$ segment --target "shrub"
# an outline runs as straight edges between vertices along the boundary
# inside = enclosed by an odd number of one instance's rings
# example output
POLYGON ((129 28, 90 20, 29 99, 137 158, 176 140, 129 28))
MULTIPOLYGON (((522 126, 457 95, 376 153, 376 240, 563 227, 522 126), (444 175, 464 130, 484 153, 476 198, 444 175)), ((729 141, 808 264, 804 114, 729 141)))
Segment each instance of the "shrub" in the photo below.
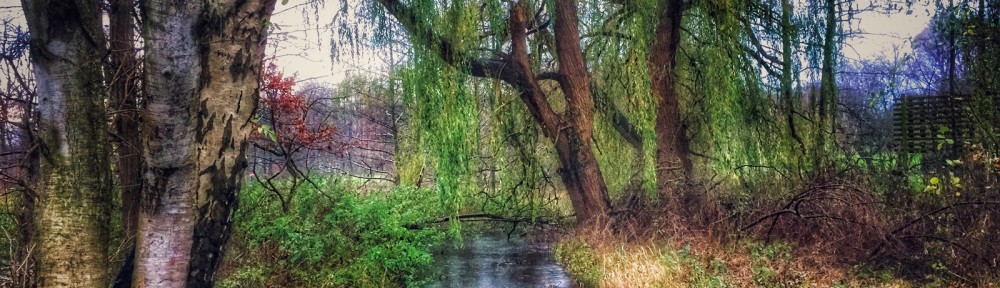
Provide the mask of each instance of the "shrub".
POLYGON ((404 187, 382 192, 375 192, 363 197, 357 195, 338 180, 315 179, 321 189, 305 185, 300 188, 287 211, 264 189, 254 183, 247 185, 241 196, 242 205, 238 213, 230 251, 223 265, 221 287, 276 286, 338 287, 342 286, 359 287, 418 286, 430 276, 433 260, 429 249, 441 241, 442 232, 431 229, 407 229, 404 225, 418 222, 429 215, 438 215, 433 192, 404 187))

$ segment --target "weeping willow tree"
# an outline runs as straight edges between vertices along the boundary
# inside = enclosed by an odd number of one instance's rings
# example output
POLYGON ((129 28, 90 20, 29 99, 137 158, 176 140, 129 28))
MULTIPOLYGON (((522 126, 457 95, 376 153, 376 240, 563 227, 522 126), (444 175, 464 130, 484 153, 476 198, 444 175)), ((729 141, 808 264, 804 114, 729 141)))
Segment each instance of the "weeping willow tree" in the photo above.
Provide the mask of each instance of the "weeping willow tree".
POLYGON ((655 179, 655 144, 655 99, 651 93, 648 68, 649 44, 653 38, 654 12, 655 1, 635 1, 622 6, 596 3, 586 6, 587 15, 583 21, 588 29, 583 38, 586 53, 591 64, 595 107, 598 112, 595 127, 595 142, 602 151, 613 151, 613 153, 603 153, 599 159, 601 167, 606 167, 608 183, 611 191, 627 191, 630 198, 641 196, 639 192, 651 193, 656 191, 656 183, 645 179, 655 179), (622 159, 634 159, 634 161, 622 161, 622 159))
MULTIPOLYGON (((623 112, 639 131, 647 146, 663 150, 674 144, 693 162, 703 163, 698 169, 690 168, 696 179, 718 175, 747 184, 772 183, 777 180, 801 179, 816 166, 810 161, 802 161, 818 144, 813 136, 821 128, 813 127, 816 117, 807 112, 799 81, 802 77, 801 60, 807 51, 825 52, 829 60, 834 61, 838 52, 801 44, 814 35, 800 30, 810 18, 791 1, 687 1, 683 3, 664 1, 634 1, 619 8, 595 8, 587 35, 594 35, 587 53, 591 60, 599 104, 607 100, 613 112, 623 112), (654 87, 657 82, 655 68, 670 64, 649 64, 663 49, 664 39, 668 39, 663 23, 665 19, 679 22, 665 26, 677 26, 679 40, 668 41, 679 46, 673 52, 673 87, 667 90, 676 94, 680 119, 664 121, 659 118, 671 114, 662 110, 663 89, 654 87), (671 139, 663 135, 673 133, 662 127, 671 123, 679 123, 681 132, 672 137, 674 142, 649 144, 651 139, 671 139), (680 14, 670 13, 672 5, 680 6, 680 14)), ((677 167, 659 159, 653 167, 657 173, 646 173, 644 179, 670 180, 672 176, 664 168, 677 167)), ((680 186, 659 184, 659 189, 647 186, 647 190, 664 190, 680 186)), ((618 121, 606 119, 597 125, 598 130, 618 121)), ((685 190, 666 192, 667 196, 679 197, 685 190)), ((599 132, 599 144, 611 138, 599 132)), ((662 155, 654 155, 646 148, 645 160, 662 155)))
MULTIPOLYGON (((692 38, 684 43, 698 44, 681 48, 691 52, 688 70, 697 96, 694 111, 707 126, 701 129, 712 139, 714 170, 736 169, 740 179, 754 181, 774 181, 773 177, 760 177, 769 174, 787 180, 805 180, 837 153, 834 148, 838 127, 838 95, 836 73, 844 31, 843 24, 849 22, 857 11, 854 1, 823 1, 748 0, 744 1, 708 1, 688 25, 692 38), (810 79, 819 84, 801 83, 810 79)), ((695 146, 706 145, 699 140, 695 146)))
MULTIPOLYGON (((803 146, 796 133, 777 124, 797 112, 797 96, 792 87, 798 78, 795 60, 776 63, 784 73, 771 73, 762 78, 761 52, 763 45, 755 33, 780 31, 778 39, 785 39, 785 59, 799 59, 790 13, 781 14, 778 28, 764 31, 747 26, 769 21, 771 14, 747 12, 746 7, 765 7, 771 2, 718 0, 704 1, 649 0, 645 1, 518 1, 420 1, 378 0, 359 10, 364 24, 376 27, 371 35, 343 26, 341 34, 355 44, 370 36, 378 43, 397 43, 392 37, 406 35, 413 50, 404 69, 402 85, 419 152, 428 154, 444 204, 457 212, 464 196, 480 189, 471 175, 483 170, 500 170, 501 186, 516 194, 524 179, 545 181, 548 153, 554 152, 559 165, 558 172, 580 224, 591 225, 603 223, 609 215, 611 196, 637 196, 644 192, 657 192, 670 197, 680 195, 683 180, 695 177, 694 154, 705 171, 713 170, 736 176, 758 175, 741 168, 771 166, 787 169, 797 158, 793 146, 803 146), (776 92, 768 86, 778 76, 787 115, 771 96, 776 92), (491 164, 475 163, 486 151, 498 155, 491 164)), ((797 127, 795 120, 789 120, 789 128, 797 127)))
POLYGON ((403 84, 419 105, 417 118, 423 132, 421 143, 433 154, 438 187, 446 200, 462 194, 462 175, 468 175, 471 137, 475 136, 476 102, 472 97, 465 77, 493 78, 512 87, 544 135, 552 141, 561 165, 559 172, 579 222, 585 226, 604 223, 610 207, 605 181, 598 165, 591 141, 593 130, 593 102, 590 90, 590 82, 579 40, 578 15, 575 1, 559 1, 544 3, 519 2, 515 5, 492 0, 479 3, 464 1, 414 1, 410 3, 389 0, 375 1, 406 30, 415 49, 411 61, 413 72, 403 84), (558 84, 560 97, 566 102, 565 111, 557 111, 543 87, 551 80, 558 84), (551 42, 533 41, 529 48, 529 39, 551 38, 551 42), (559 62, 557 69, 549 70, 553 66, 545 63, 559 62), (554 33, 547 33, 548 26, 553 26, 554 33))
POLYGON ((796 152, 800 145, 794 129, 789 129, 787 113, 794 113, 796 106, 793 101, 797 96, 792 88, 793 80, 798 78, 797 73, 782 73, 795 70, 796 61, 783 61, 782 49, 782 32, 792 32, 782 29, 780 4, 773 1, 704 1, 701 5, 692 7, 683 23, 683 31, 677 70, 682 98, 683 117, 688 126, 692 154, 699 156, 706 175, 719 175, 717 179, 732 185, 742 184, 749 188, 789 177, 801 155, 796 152))

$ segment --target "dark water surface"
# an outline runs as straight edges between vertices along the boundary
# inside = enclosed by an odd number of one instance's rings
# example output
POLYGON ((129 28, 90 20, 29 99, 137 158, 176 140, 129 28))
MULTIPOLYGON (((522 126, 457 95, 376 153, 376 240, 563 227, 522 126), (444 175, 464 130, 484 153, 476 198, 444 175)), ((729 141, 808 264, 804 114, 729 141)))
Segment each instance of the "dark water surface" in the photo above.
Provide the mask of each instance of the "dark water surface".
POLYGON ((433 287, 571 287, 570 279, 564 270, 554 260, 550 244, 532 243, 521 238, 512 238, 509 242, 505 236, 470 236, 465 242, 464 247, 458 248, 450 244, 438 250, 435 262, 442 270, 439 279, 430 286, 433 287))

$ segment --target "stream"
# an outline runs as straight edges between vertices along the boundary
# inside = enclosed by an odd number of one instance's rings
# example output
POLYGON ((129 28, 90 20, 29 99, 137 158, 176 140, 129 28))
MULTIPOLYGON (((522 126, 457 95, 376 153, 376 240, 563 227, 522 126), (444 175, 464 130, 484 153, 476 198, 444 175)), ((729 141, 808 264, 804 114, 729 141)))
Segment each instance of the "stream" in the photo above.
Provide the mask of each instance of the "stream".
POLYGON ((522 238, 511 238, 509 242, 505 236, 470 236, 460 248, 450 244, 440 249, 436 254, 436 265, 442 269, 440 277, 429 287, 571 287, 572 282, 563 268, 556 263, 550 245, 545 243, 533 243, 522 238))

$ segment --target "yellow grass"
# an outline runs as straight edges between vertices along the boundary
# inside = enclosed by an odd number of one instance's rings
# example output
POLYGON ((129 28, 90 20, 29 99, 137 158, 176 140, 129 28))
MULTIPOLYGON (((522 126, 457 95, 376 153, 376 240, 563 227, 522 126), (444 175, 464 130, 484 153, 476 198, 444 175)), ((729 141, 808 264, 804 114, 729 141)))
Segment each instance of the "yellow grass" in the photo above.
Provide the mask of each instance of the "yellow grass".
POLYGON ((722 244, 708 239, 689 238, 684 241, 626 241, 609 236, 577 235, 560 240, 557 245, 557 259, 569 271, 580 286, 613 287, 915 287, 912 283, 883 275, 874 275, 852 272, 853 268, 835 265, 820 256, 822 252, 809 253, 795 252, 787 245, 765 245, 757 243, 722 244))

